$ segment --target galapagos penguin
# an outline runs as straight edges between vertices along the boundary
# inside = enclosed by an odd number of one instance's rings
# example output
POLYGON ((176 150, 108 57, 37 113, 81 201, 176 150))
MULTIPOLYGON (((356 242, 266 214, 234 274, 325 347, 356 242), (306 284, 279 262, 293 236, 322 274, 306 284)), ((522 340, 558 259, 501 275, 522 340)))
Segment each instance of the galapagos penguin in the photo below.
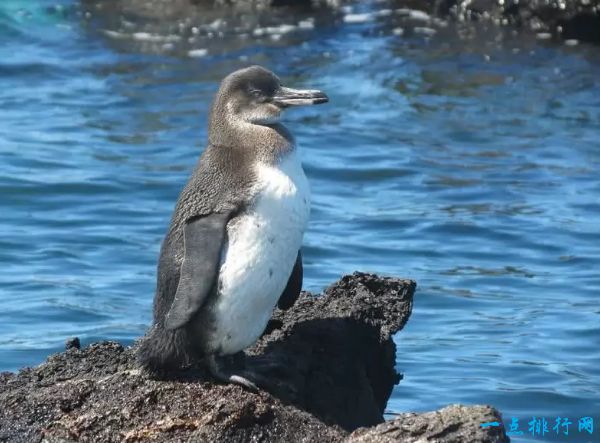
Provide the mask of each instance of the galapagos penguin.
POLYGON ((294 106, 320 104, 328 101, 326 94, 317 90, 298 90, 284 87, 276 75, 258 65, 232 72, 222 82, 211 107, 208 141, 192 175, 179 196, 160 254, 152 325, 138 347, 138 361, 152 374, 159 375, 195 361, 204 361, 213 376, 222 381, 240 384, 251 389, 257 388, 248 371, 225 370, 222 359, 234 355, 255 343, 264 331, 276 305, 284 309, 292 305, 300 293, 303 271, 300 249, 310 210, 310 191, 297 151, 293 136, 279 120, 283 110, 294 106))

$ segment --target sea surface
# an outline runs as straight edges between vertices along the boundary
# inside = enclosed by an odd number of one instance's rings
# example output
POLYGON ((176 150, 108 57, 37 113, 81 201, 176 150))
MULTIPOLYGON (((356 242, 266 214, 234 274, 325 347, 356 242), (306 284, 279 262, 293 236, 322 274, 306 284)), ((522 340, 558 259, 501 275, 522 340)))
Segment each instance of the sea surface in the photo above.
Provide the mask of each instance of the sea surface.
POLYGON ((206 142, 207 111, 221 77, 250 63, 268 66, 290 86, 322 89, 331 97, 328 105, 290 111, 285 120, 297 139, 313 195, 311 220, 304 242, 305 288, 317 292, 344 274, 359 270, 415 279, 418 283, 413 314, 406 328, 397 335, 397 370, 405 375, 387 404, 388 417, 404 411, 427 411, 452 403, 491 403, 503 413, 506 425, 516 416, 524 434, 513 441, 600 441, 600 47, 571 45, 492 27, 455 25, 385 2, 353 4, 337 11, 237 9, 201 9, 178 0, 165 10, 137 7, 135 1, 87 1, 1 0, 0 5, 0 371, 38 364, 64 347, 65 338, 78 335, 85 344, 106 338, 130 344, 150 325, 157 256, 176 199, 206 142), (548 435, 531 437, 527 423, 533 416, 547 418, 548 435), (570 436, 552 437, 556 416, 571 419, 570 436), (579 417, 595 416, 596 428, 592 435, 576 432, 579 417))

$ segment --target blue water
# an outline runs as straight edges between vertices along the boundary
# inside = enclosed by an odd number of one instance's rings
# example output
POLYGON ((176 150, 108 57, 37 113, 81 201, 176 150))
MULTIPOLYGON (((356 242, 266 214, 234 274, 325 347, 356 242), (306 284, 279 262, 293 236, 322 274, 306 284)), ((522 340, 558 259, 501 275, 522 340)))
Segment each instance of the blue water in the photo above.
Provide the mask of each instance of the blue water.
POLYGON ((471 35, 451 23, 428 23, 438 32, 430 37, 395 13, 377 12, 390 4, 361 5, 336 16, 284 10, 276 15, 229 12, 227 24, 215 20, 224 12, 189 9, 180 14, 139 17, 116 0, 99 9, 90 1, 1 1, 0 14, 0 371, 41 363, 48 354, 61 350, 66 337, 77 335, 86 343, 107 338, 130 343, 149 325, 158 251, 176 199, 205 143, 208 106, 220 79, 236 68, 256 63, 271 67, 290 86, 324 89, 332 99, 328 105, 290 112, 286 119, 298 140, 313 193, 311 222, 305 240, 305 287, 316 292, 346 273, 361 270, 412 278, 419 283, 413 314, 406 328, 397 335, 397 369, 405 374, 388 403, 388 413, 431 410, 452 403, 489 403, 500 409, 508 423, 511 416, 519 417, 528 442, 526 420, 534 416, 568 417, 574 422, 571 435, 556 441, 600 441, 600 428, 586 438, 576 430, 577 418, 591 414, 600 425, 600 48, 583 45, 572 47, 481 26, 471 35), (300 29, 268 28, 303 21, 300 29))

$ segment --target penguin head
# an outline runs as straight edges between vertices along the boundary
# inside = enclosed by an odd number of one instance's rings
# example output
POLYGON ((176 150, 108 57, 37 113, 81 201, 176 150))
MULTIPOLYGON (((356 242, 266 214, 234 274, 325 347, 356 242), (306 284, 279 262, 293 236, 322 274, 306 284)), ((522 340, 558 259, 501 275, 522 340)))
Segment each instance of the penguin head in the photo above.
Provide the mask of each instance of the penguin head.
POLYGON ((317 90, 303 90, 293 89, 282 86, 280 80, 274 73, 260 66, 252 66, 234 72, 226 77, 221 84, 214 107, 225 107, 228 117, 247 123, 259 125, 269 125, 277 122, 283 110, 291 106, 310 105, 328 102, 327 94, 317 90))

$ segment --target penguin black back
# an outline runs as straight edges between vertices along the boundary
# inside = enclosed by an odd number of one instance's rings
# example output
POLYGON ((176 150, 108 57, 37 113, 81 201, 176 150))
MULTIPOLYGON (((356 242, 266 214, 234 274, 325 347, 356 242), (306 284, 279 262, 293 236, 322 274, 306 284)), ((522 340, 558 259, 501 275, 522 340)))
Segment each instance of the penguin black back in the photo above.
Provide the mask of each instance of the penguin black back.
POLYGON ((161 247, 157 272, 157 286, 154 300, 153 315, 154 323, 140 344, 138 355, 140 363, 151 373, 158 375, 192 363, 201 356, 197 348, 193 346, 189 330, 185 328, 166 330, 164 320, 172 305, 179 284, 181 268, 184 256, 184 242, 183 229, 185 221, 218 211, 227 211, 245 205, 247 197, 252 186, 253 178, 251 173, 241 173, 252 169, 244 167, 251 159, 246 151, 236 152, 230 149, 223 149, 217 153, 219 146, 209 145, 201 156, 191 177, 179 196, 168 231, 161 247))

